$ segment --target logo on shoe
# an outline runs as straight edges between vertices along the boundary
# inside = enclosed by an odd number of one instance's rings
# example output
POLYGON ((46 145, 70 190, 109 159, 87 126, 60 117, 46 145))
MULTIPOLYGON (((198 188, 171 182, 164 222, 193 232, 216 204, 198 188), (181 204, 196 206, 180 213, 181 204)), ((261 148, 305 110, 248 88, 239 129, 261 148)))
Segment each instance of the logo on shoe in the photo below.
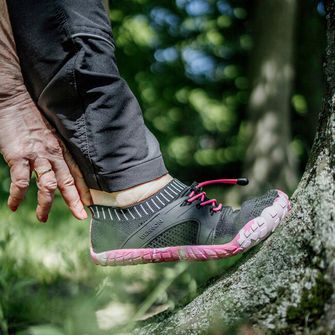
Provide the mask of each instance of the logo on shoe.
POLYGON ((164 220, 160 219, 154 223, 150 228, 141 235, 140 234, 140 239, 144 239, 149 235, 155 231, 163 222, 163 221, 164 220))

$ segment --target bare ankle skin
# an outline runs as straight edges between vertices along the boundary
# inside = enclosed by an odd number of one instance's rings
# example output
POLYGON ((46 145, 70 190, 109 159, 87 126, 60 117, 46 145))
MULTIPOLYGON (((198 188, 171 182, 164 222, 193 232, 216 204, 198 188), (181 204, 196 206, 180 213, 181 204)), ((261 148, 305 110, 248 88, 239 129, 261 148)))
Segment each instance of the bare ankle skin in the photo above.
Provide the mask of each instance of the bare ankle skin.
POLYGON ((117 207, 126 207, 135 204, 144 200, 152 195, 157 192, 170 182, 173 178, 168 174, 167 174, 159 178, 137 186, 124 190, 110 193, 98 190, 90 189, 90 191, 94 204, 101 205, 117 207))

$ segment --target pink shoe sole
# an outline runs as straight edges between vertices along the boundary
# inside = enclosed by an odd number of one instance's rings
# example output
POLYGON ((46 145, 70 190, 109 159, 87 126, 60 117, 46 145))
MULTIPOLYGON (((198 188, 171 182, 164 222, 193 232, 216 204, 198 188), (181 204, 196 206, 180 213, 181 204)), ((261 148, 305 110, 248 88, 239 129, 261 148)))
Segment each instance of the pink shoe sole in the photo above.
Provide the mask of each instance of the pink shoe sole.
POLYGON ((148 263, 169 262, 184 260, 189 261, 200 261, 220 259, 236 255, 245 251, 265 240, 277 227, 282 221, 291 208, 291 205, 287 195, 278 189, 278 196, 272 205, 264 209, 260 216, 248 222, 239 232, 231 242, 221 245, 201 245, 179 246, 160 248, 124 249, 112 250, 99 253, 95 253, 91 247, 90 253, 94 263, 105 266, 132 265, 148 263))

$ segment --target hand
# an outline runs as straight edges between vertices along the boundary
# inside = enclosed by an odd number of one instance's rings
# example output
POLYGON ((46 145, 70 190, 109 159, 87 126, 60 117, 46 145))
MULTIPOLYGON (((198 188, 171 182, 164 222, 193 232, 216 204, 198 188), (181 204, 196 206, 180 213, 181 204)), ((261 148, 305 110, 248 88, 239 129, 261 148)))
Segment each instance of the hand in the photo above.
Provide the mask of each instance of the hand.
POLYGON ((36 170, 40 172, 52 170, 44 174, 37 180, 38 192, 38 203, 36 211, 37 218, 43 222, 47 220, 57 186, 74 216, 79 219, 85 219, 87 215, 82 204, 91 204, 90 194, 79 170, 70 155, 57 137, 53 129, 42 117, 31 98, 25 87, 16 50, 5 0, 0 0, 0 149, 10 168, 11 178, 10 195, 8 201, 8 205, 14 212, 22 201, 28 188, 32 170, 36 170))
POLYGON ((24 87, 16 88, 17 94, 5 101, 0 102, 0 150, 9 166, 11 177, 10 195, 8 201, 8 205, 11 210, 15 211, 22 201, 29 186, 29 181, 33 170, 40 172, 52 170, 44 174, 37 180, 38 192, 38 202, 36 213, 38 220, 43 222, 47 221, 48 216, 53 200, 55 191, 58 187, 64 199, 74 216, 79 219, 88 218, 82 203, 91 204, 90 193, 78 168, 68 152, 56 136, 54 131, 42 117, 24 87))

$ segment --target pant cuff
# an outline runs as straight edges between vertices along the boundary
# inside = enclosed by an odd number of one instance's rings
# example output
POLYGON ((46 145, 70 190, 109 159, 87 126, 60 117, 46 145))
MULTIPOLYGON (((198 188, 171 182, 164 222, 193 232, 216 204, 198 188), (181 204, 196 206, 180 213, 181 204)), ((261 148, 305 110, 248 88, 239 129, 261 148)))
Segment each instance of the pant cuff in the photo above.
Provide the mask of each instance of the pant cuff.
POLYGON ((162 155, 158 157, 153 159, 136 166, 127 169, 122 171, 113 172, 112 174, 105 174, 103 175, 99 174, 94 176, 94 178, 89 178, 89 180, 96 180, 97 184, 92 182, 92 185, 88 185, 89 188, 94 189, 98 189, 107 192, 114 192, 124 190, 153 180, 163 176, 168 173, 163 160, 162 155))

